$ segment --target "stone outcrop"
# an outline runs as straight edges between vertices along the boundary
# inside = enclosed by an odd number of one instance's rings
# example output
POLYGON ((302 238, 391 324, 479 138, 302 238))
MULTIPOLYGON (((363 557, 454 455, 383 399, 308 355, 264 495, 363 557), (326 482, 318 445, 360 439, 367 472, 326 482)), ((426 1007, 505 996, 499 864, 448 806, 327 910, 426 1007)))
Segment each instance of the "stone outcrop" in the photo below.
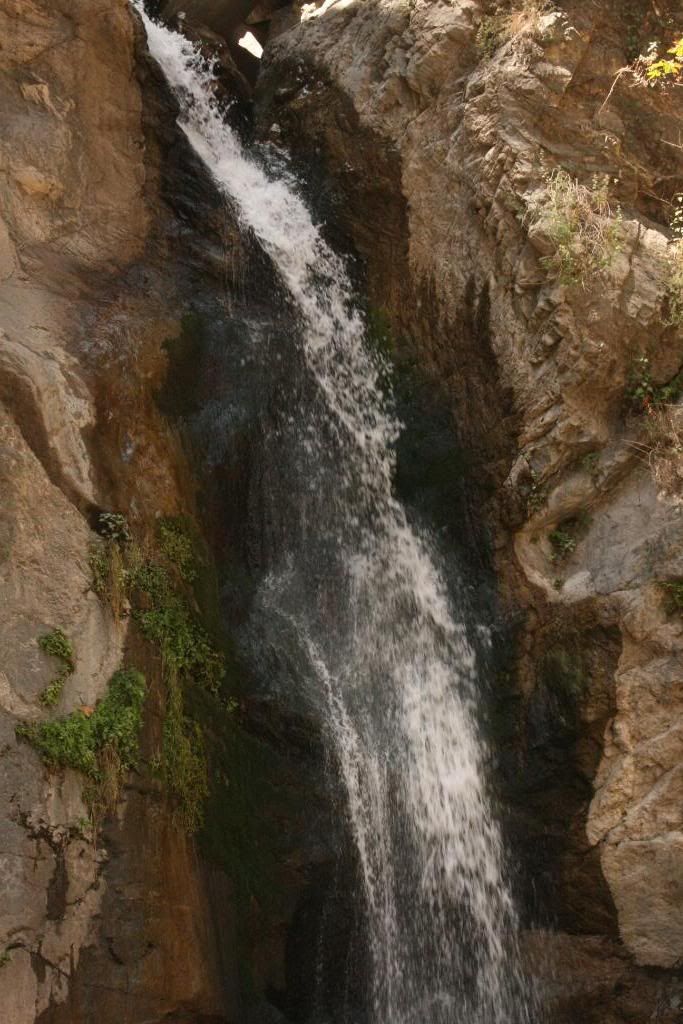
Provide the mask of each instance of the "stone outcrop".
MULTIPOLYGON (((332 180, 343 199, 327 211, 363 259, 370 302, 390 319, 398 358, 408 352, 450 398, 470 466, 473 505, 484 501, 506 608, 517 624, 516 707, 521 708, 508 790, 536 844, 547 850, 536 869, 550 875, 545 909, 577 935, 619 935, 614 955, 651 969, 680 967, 683 950, 680 923, 683 821, 681 702, 683 623, 667 599, 665 583, 683 577, 683 522, 676 494, 665 491, 652 471, 652 418, 630 398, 643 381, 654 395, 681 373, 683 329, 670 315, 671 216, 676 193, 683 189, 680 87, 658 90, 624 73, 627 37, 670 32, 675 8, 658 5, 655 23, 645 21, 645 9, 576 2, 507 5, 461 0, 454 3, 342 1, 306 8, 300 23, 272 39, 266 50, 257 99, 263 134, 292 148, 312 181, 332 180), (580 267, 573 282, 552 271, 558 246, 550 186, 559 168, 589 192, 604 175, 615 241, 602 266, 580 267)), ((632 1019, 619 1004, 616 981, 609 997, 594 1000, 593 1019, 632 1019)), ((678 999, 673 990, 665 1011, 673 1021, 678 999)))

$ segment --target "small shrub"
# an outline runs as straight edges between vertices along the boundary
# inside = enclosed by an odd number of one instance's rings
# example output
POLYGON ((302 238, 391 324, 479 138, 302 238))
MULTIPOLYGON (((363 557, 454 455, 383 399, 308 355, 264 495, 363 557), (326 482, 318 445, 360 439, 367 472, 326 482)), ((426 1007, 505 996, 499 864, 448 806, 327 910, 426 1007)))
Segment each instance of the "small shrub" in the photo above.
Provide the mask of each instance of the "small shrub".
POLYGON ((40 696, 40 702, 46 707, 52 707, 57 704, 61 696, 66 679, 73 673, 75 667, 73 647, 67 636, 61 629, 57 628, 40 637, 38 643, 41 649, 46 654, 56 658, 62 663, 58 674, 45 689, 40 696))
POLYGON ((0 954, 0 968, 1 968, 9 964, 11 960, 11 952, 7 949, 0 954))
POLYGON ((71 673, 74 669, 74 654, 72 645, 69 639, 61 629, 56 628, 50 632, 40 637, 38 641, 40 648, 48 655, 58 658, 71 673))
POLYGON ((535 35, 540 31, 540 18, 551 9, 551 3, 547 0, 520 0, 506 18, 506 32, 510 38, 521 34, 535 35))
POLYGON ((672 84, 683 80, 683 36, 674 42, 673 46, 666 51, 666 56, 662 58, 658 56, 656 44, 651 48, 647 57, 637 59, 645 63, 645 76, 652 83, 663 83, 672 84))
POLYGON ((584 286, 597 275, 607 270, 621 248, 621 213, 618 207, 613 210, 609 199, 608 176, 594 176, 590 185, 583 185, 562 169, 557 169, 546 176, 544 189, 529 201, 529 213, 533 224, 541 224, 555 247, 553 254, 541 258, 541 264, 563 284, 584 286))
POLYGON ((575 550, 579 539, 586 531, 590 522, 590 516, 584 511, 577 515, 563 521, 548 536, 551 547, 551 560, 556 563, 566 560, 575 550))
POLYGON ((17 734, 32 744, 51 768, 71 768, 82 773, 96 785, 87 791, 91 806, 100 800, 107 808, 111 808, 112 776, 116 779, 116 799, 121 778, 136 765, 139 735, 146 689, 144 675, 134 670, 119 670, 110 680, 106 695, 100 700, 90 715, 78 710, 55 721, 22 725, 17 728, 17 734))
POLYGON ((129 527, 126 518, 122 514, 110 512, 104 512, 99 515, 97 529, 99 534, 104 538, 119 544, 125 544, 130 543, 132 539, 129 527))
POLYGON ((548 495, 547 485, 539 480, 535 472, 530 468, 531 484, 526 495, 526 507, 527 515, 533 515, 538 511, 546 504, 548 495))
POLYGON ((577 542, 575 537, 564 530, 559 528, 549 533, 549 539, 552 550, 552 561, 557 562, 566 559, 575 550, 577 542))

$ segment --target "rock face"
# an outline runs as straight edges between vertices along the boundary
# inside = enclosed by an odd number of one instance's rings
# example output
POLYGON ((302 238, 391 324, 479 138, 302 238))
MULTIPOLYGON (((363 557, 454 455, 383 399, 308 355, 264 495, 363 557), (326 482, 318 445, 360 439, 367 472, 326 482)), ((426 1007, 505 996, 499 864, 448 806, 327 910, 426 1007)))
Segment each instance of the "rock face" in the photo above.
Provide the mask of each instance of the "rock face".
MULTIPOLYGON (((331 211, 343 233, 364 258, 370 302, 391 321, 398 351, 418 360, 450 398, 464 447, 470 452, 474 504, 484 501, 508 615, 516 615, 516 684, 501 688, 500 699, 516 701, 519 729, 509 744, 508 793, 532 839, 546 910, 573 935, 618 935, 619 979, 594 998, 586 1020, 630 1020, 634 1002, 620 997, 626 963, 656 969, 680 967, 683 949, 680 921, 683 833, 681 699, 683 626, 662 585, 683 577, 683 521, 678 497, 651 472, 657 457, 655 402, 677 400, 683 351, 681 319, 672 315, 669 224, 675 194, 683 189, 680 87, 659 91, 625 74, 615 78, 628 59, 624 41, 646 14, 610 4, 488 4, 478 1, 342 2, 321 5, 267 45, 259 88, 261 132, 292 147, 314 181, 332 179, 343 200, 331 211), (595 213, 599 188, 605 189, 599 222, 611 236, 596 258, 582 248, 578 265, 561 266, 560 234, 576 186, 595 213)), ((675 8, 666 4, 642 31, 664 35, 675 8)), ((677 997, 673 980, 659 1011, 675 1020, 677 997)), ((634 966, 644 996, 637 1020, 652 1012, 648 984, 634 966)))
MULTIPOLYGON (((73 771, 49 773, 31 746, 16 739, 15 727, 96 704, 114 670, 136 659, 128 630, 105 609, 90 588, 89 549, 95 538, 92 528, 99 508, 127 508, 134 489, 138 526, 187 506, 193 499, 181 482, 184 464, 179 447, 152 404, 150 386, 164 366, 160 342, 175 330, 158 298, 156 305, 124 277, 146 257, 148 275, 154 272, 153 234, 164 215, 154 148, 143 120, 135 22, 125 1, 105 2, 0 2, 2 139, 0 146, 0 536, 1 648, 0 689, 1 772, 0 873, 3 895, 0 913, 0 1017, 5 1024, 156 1019, 194 1020, 200 1014, 224 1015, 230 1003, 204 884, 194 848, 172 825, 157 792, 129 790, 114 821, 95 837, 88 826, 82 779, 73 771), (69 635, 76 662, 54 710, 45 710, 38 698, 55 673, 55 660, 41 651, 37 639, 57 627, 69 635)), ((158 665, 143 666, 152 689, 158 665)))

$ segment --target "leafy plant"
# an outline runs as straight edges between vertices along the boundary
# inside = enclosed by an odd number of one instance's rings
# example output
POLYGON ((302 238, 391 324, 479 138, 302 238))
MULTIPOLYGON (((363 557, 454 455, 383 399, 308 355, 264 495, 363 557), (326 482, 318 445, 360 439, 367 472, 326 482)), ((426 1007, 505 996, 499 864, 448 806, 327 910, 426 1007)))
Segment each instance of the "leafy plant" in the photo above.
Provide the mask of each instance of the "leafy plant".
POLYGON ((182 580, 187 583, 192 583, 197 577, 198 573, 195 546, 191 532, 190 521, 185 517, 166 517, 159 521, 157 531, 160 549, 164 555, 177 570, 182 580))
POLYGON ((50 632, 40 637, 38 641, 40 647, 46 654, 59 658, 71 672, 74 670, 74 654, 72 644, 64 632, 60 628, 56 628, 50 632))
POLYGON ((17 728, 17 734, 32 744, 51 768, 70 768, 80 772, 95 784, 87 793, 91 807, 101 799, 108 808, 112 806, 111 791, 118 795, 119 782, 127 772, 136 766, 139 735, 146 689, 144 675, 134 670, 120 670, 111 677, 106 694, 91 713, 78 709, 69 715, 50 722, 23 724, 17 728))
POLYGON ((666 51, 667 56, 659 58, 655 50, 651 55, 654 59, 648 60, 645 73, 648 80, 652 82, 664 80, 669 82, 683 80, 683 36, 674 42, 673 46, 666 51))
POLYGON ((632 367, 626 396, 632 412, 652 414, 658 408, 677 401, 683 394, 683 369, 669 382, 660 386, 655 385, 651 376, 649 359, 645 356, 640 356, 632 367))
POLYGON ((563 169, 556 169, 546 176, 544 189, 535 194, 529 202, 529 212, 534 226, 539 224, 554 246, 554 252, 541 258, 541 264, 563 284, 585 286, 594 276, 607 270, 621 248, 621 213, 619 207, 612 208, 609 198, 609 180, 607 176, 594 176, 589 186, 581 184, 563 169))
POLYGON ((549 533, 549 539, 552 549, 552 561, 555 562, 565 560, 575 550, 577 542, 575 538, 565 530, 559 528, 549 533))
POLYGON ((107 540, 105 550, 98 549, 91 561, 93 572, 93 588, 105 601, 120 592, 119 605, 129 601, 131 614, 144 638, 156 647, 161 657, 166 691, 166 702, 161 748, 152 760, 153 769, 159 774, 172 798, 174 819, 190 833, 201 825, 204 803, 208 789, 206 757, 200 728, 186 713, 184 695, 187 688, 195 684, 214 697, 227 709, 230 702, 219 694, 224 672, 224 659, 198 620, 184 586, 194 581, 197 575, 197 560, 190 522, 183 517, 163 518, 156 527, 159 550, 165 564, 146 556, 134 540, 121 541, 107 540))
POLYGON ((537 512, 546 504, 548 495, 547 486, 539 481, 533 473, 532 475, 532 481, 526 501, 527 507, 527 514, 531 515, 537 512))
POLYGON ((548 537, 551 547, 551 560, 556 563, 566 560, 575 550, 580 536, 587 530, 590 520, 587 513, 583 511, 573 517, 566 519, 558 525, 556 529, 551 532, 548 537))
POLYGON ((98 518, 98 531, 101 536, 118 544, 123 544, 131 542, 132 538, 126 517, 122 514, 111 512, 101 512, 98 518))
POLYGON ((38 642, 41 649, 45 654, 57 658, 61 664, 59 673, 50 683, 41 694, 40 701, 45 707, 52 707, 57 704, 61 696, 66 679, 73 673, 75 666, 73 648, 71 642, 61 629, 56 628, 49 633, 39 637, 38 642))

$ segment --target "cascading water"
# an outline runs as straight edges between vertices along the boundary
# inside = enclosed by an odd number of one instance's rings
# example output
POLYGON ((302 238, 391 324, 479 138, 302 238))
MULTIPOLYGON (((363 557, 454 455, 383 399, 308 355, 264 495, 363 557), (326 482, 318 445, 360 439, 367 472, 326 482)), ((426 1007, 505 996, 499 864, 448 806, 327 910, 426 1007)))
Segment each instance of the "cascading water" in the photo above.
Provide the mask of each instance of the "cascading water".
POLYGON ((296 397, 279 450, 285 459, 291 525, 279 559, 262 588, 261 607, 294 637, 322 699, 326 729, 345 788, 348 812, 363 879, 371 986, 367 1015, 374 1024, 514 1024, 530 1020, 515 954, 515 916, 503 876, 501 840, 488 803, 483 771, 484 749, 475 723, 476 664, 464 625, 455 614, 428 540, 414 529, 392 491, 394 449, 399 427, 383 395, 380 366, 366 348, 363 321, 355 309, 344 265, 324 241, 305 204, 284 177, 272 177, 246 153, 220 113, 211 67, 185 37, 150 20, 136 0, 152 53, 181 105, 180 126, 217 184, 275 264, 296 317, 300 341, 299 358, 306 385, 296 397))

